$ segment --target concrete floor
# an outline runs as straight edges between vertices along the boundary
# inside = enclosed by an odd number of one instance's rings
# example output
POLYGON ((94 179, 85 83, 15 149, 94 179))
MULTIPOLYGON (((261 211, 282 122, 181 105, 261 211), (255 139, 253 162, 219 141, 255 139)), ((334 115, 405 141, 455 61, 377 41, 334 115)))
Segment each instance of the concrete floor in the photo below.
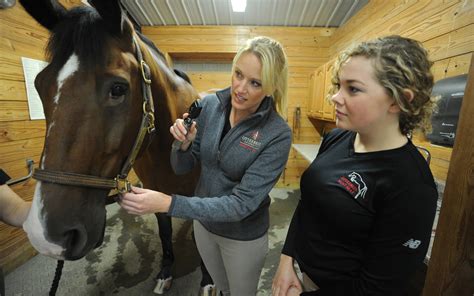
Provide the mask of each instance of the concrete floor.
MULTIPOLYGON (((153 295, 155 284, 154 278, 157 274, 161 256, 161 246, 158 235, 157 223, 154 215, 149 215, 140 217, 129 215, 116 205, 107 206, 108 216, 104 242, 101 246, 80 260, 71 262, 65 262, 62 278, 56 295, 153 295)), ((269 233, 269 252, 260 278, 258 295, 270 295, 272 278, 276 270, 281 250, 287 231, 288 226, 299 197, 299 191, 280 189, 275 189, 271 191, 272 203, 270 208, 271 222, 269 233)), ((175 258, 174 281, 170 290, 164 295, 169 296, 188 296, 197 295, 201 276, 199 265, 199 258, 191 235, 192 227, 191 221, 173 219, 173 234, 175 258)), ((48 295, 53 278, 56 265, 56 261, 48 257, 38 255, 5 277, 6 295, 10 296, 35 295, 48 295)))

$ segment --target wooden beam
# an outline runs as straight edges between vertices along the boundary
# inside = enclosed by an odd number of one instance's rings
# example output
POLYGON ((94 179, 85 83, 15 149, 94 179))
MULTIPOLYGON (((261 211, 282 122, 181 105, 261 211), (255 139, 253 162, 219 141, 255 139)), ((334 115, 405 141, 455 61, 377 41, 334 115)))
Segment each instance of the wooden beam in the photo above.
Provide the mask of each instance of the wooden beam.
POLYGON ((472 131, 474 124, 474 84, 474 59, 471 59, 471 64, 469 72, 467 85, 464 96, 457 129, 457 133, 450 163, 443 201, 431 256, 428 266, 428 271, 424 289, 423 296, 437 296, 474 295, 474 152, 474 135, 472 131))
POLYGON ((237 52, 198 52, 192 51, 194 52, 167 52, 173 60, 186 61, 191 62, 195 61, 202 62, 210 62, 217 63, 215 62, 231 63, 236 53, 237 52))

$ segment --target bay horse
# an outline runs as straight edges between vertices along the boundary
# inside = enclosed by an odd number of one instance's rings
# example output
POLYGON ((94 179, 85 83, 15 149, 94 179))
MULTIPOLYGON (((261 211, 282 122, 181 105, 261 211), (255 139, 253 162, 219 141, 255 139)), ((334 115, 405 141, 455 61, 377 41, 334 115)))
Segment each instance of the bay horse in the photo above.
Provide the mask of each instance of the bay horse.
MULTIPOLYGON (((169 132, 169 127, 199 96, 195 89, 171 69, 163 54, 135 29, 122 9, 118 0, 103 0, 89 1, 92 6, 80 6, 68 10, 55 0, 21 0, 21 4, 31 16, 51 33, 46 52, 50 63, 36 77, 35 86, 41 98, 46 118, 46 135, 40 163, 34 176, 37 180, 32 207, 24 226, 31 244, 41 253, 62 260, 78 260, 102 243, 106 218, 105 202, 110 189, 114 188, 122 192, 129 190, 130 186, 127 176, 132 166, 145 187, 167 193, 192 194, 197 180, 198 171, 179 177, 174 174, 170 165, 169 157, 173 139, 169 132)), ((157 278, 167 289, 171 283, 171 268, 174 258, 172 247, 171 219, 165 214, 156 214, 163 253, 161 270, 157 278)))

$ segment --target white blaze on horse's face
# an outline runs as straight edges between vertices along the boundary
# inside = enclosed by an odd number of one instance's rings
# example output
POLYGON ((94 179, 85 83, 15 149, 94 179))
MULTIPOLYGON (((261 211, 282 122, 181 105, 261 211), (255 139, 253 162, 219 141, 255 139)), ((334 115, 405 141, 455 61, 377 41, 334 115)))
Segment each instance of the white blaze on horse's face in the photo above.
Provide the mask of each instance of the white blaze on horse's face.
POLYGON ((61 93, 61 89, 64 82, 78 70, 79 66, 79 60, 77 55, 76 54, 72 54, 67 61, 63 67, 59 72, 57 79, 57 93, 54 97, 54 100, 55 104, 58 104, 61 93))
POLYGON ((44 217, 41 217, 41 213, 43 208, 43 201, 41 197, 41 183, 39 180, 36 185, 32 206, 29 213, 27 220, 24 222, 23 227, 24 231, 27 233, 30 243, 34 246, 36 250, 42 254, 60 259, 64 259, 63 255, 65 250, 64 248, 56 244, 49 243, 44 235, 45 231, 45 226, 44 217))
MULTIPOLYGON (((39 180, 36 185, 32 206, 26 221, 22 226, 27 234, 29 239, 32 244, 40 253, 60 259, 63 259, 65 249, 59 245, 50 243, 45 236, 46 230, 46 221, 47 217, 42 215, 43 211, 43 200, 41 187, 41 183, 39 180)), ((76 54, 72 54, 60 71, 57 78, 57 92, 54 98, 54 103, 58 105, 61 94, 61 89, 63 85, 79 68, 79 60, 76 54)), ((46 149, 44 149, 40 165, 43 170, 46 157, 46 149)), ((47 138, 49 136, 50 132, 54 125, 54 121, 49 124, 46 136, 47 138)))

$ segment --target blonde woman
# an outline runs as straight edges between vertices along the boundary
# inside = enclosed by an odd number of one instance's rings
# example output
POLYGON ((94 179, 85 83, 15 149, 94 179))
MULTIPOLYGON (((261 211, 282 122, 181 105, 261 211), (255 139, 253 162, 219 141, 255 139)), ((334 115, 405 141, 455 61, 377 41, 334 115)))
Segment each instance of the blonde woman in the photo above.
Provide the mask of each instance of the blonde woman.
POLYGON ((172 149, 171 162, 176 174, 186 173, 196 166, 201 166, 201 176, 193 197, 174 195, 170 196, 159 192, 136 188, 130 193, 124 195, 120 205, 131 214, 166 212, 172 216, 194 220, 194 229, 197 246, 203 260, 217 288, 224 295, 255 295, 268 246, 269 209, 270 199, 268 194, 277 181, 286 164, 291 144, 291 131, 281 114, 286 111, 288 71, 286 56, 281 45, 276 41, 266 37, 256 37, 248 41, 238 52, 233 61, 231 87, 206 96, 201 100, 202 110, 201 115, 188 131, 180 118, 169 130, 181 145, 172 149))

